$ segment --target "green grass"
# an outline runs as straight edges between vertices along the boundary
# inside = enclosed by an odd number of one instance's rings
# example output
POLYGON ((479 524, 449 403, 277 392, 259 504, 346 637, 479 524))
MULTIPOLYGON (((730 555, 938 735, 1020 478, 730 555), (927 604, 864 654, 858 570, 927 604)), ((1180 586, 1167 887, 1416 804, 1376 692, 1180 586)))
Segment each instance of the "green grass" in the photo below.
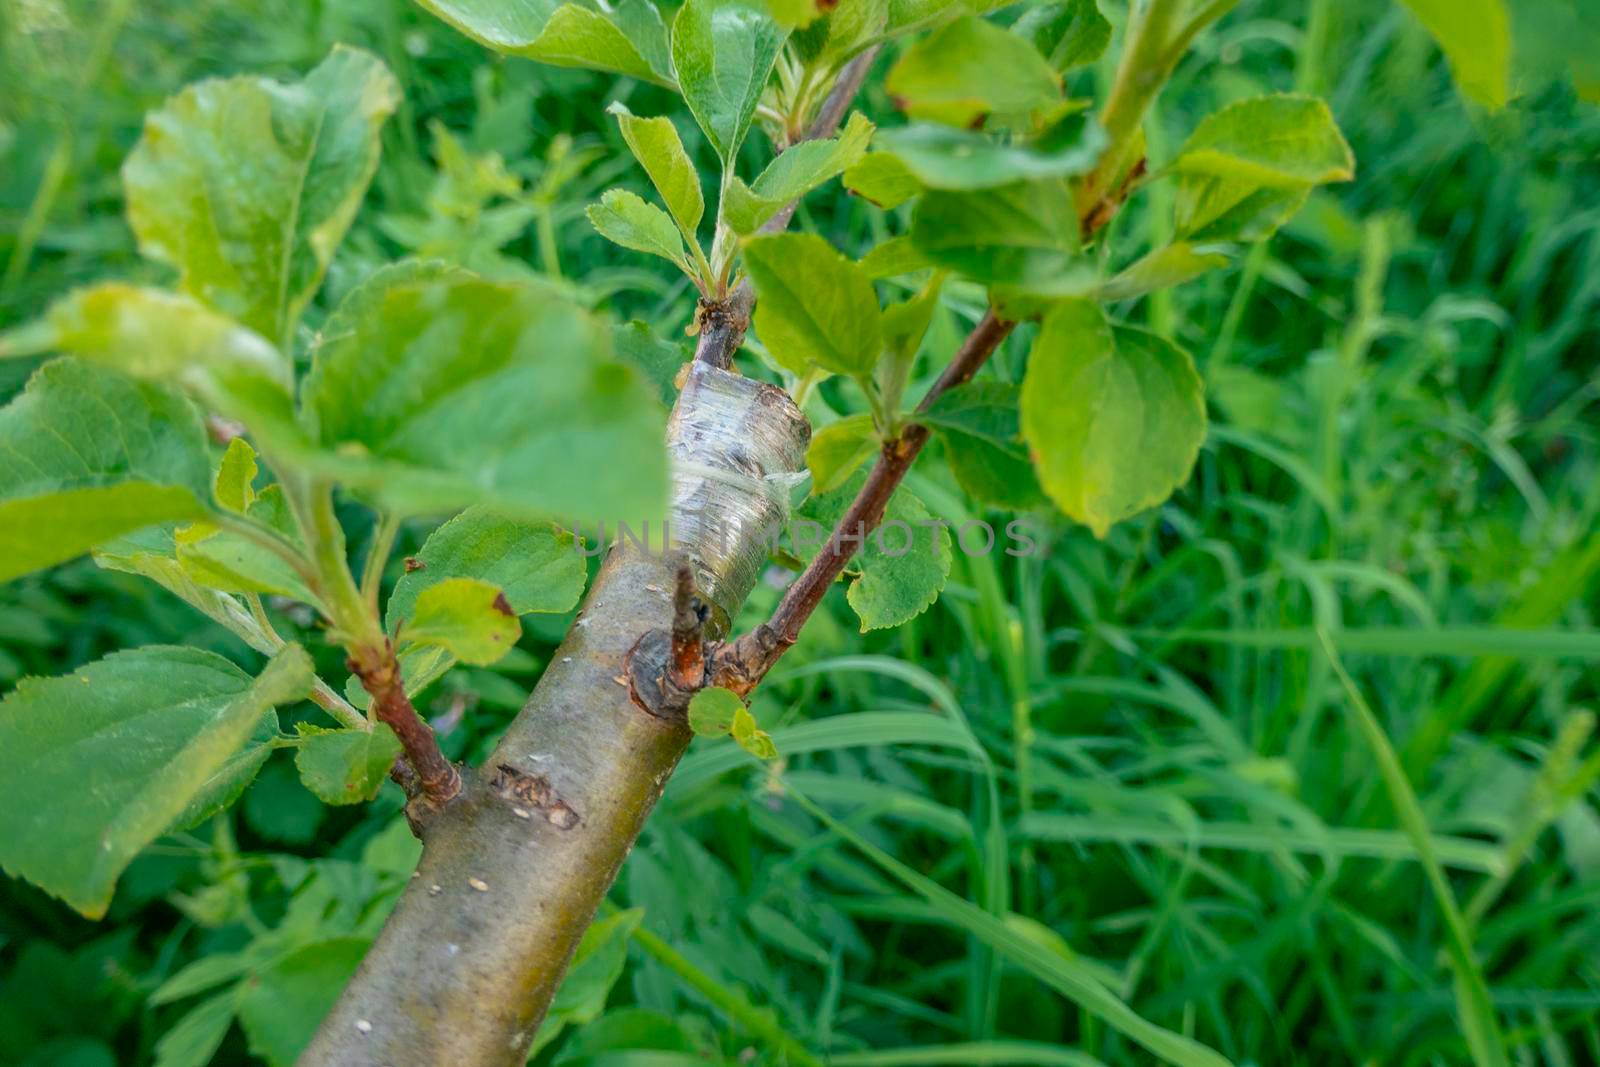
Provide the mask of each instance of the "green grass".
MULTIPOLYGON (((1169 504, 1096 539, 1052 516, 1048 556, 960 558, 937 607, 900 630, 864 634, 837 593, 754 703, 784 760, 764 767, 728 744, 695 744, 621 875, 612 901, 646 912, 594 1037, 653 1034, 659 1058, 593 1062, 707 1063, 690 1049, 767 1064, 1148 1064, 1152 1048, 1183 1064, 1574 1064, 1600 1061, 1600 769, 1585 708, 1600 706, 1600 154, 1600 111, 1542 87, 1500 116, 1468 111, 1417 25, 1392 5, 1244 1, 1181 67, 1155 112, 1151 146, 1176 147, 1201 114, 1236 96, 1298 87, 1327 95, 1359 158, 1357 181, 1320 194, 1284 233, 1233 268, 1119 312, 1196 352, 1209 385, 1213 427, 1192 482, 1169 504)), ((24 3, 30 19, 0 22, 0 328, 22 320, 71 284, 137 270, 114 175, 146 109, 184 81, 217 72, 302 70, 341 38, 376 49, 404 80, 408 102, 385 136, 385 164, 329 285, 332 300, 374 264, 419 248, 493 272, 556 267, 597 305, 681 337, 691 294, 589 232, 581 207, 614 184, 643 188, 604 112, 610 79, 493 59, 408 5, 357 1, 109 4, 24 3), (452 212, 430 148, 437 120, 479 155, 498 151, 530 191, 526 223, 498 244, 483 234, 506 200, 452 212)), ((368 933, 393 891, 358 860, 398 810, 392 795, 367 810, 309 808, 291 773, 275 761, 227 821, 166 841, 134 865, 105 924, 89 925, 25 886, 0 880, 0 1044, 17 1063, 143 1063, 191 1004, 150 1003, 149 994, 186 964, 239 950, 265 929, 368 933)), ((117 646, 180 641, 249 654, 161 591, 81 562, 0 588, 0 682, 65 671, 117 646)), ((496 671, 461 671, 434 694, 430 714, 465 713, 443 741, 453 757, 480 755, 512 715, 560 633, 541 621, 496 671)), ((795 224, 859 248, 894 224, 850 197, 821 194, 795 224)), ((981 293, 950 286, 917 371, 923 385, 981 310, 981 293)), ((961 521, 970 507, 931 465, 911 480, 934 514, 961 521)), ((1016 341, 985 372, 1016 381, 1027 346, 1016 341)), ((337 677, 336 657, 301 619, 283 618, 337 677)), ((1160 228, 1142 199, 1114 224, 1132 234, 1160 228)), ((627 103, 643 115, 666 106, 658 90, 636 88, 627 103)), ((2 364, 0 398, 17 389, 28 367, 2 364)), ((844 393, 822 386, 812 403, 847 414, 844 393)), ((236 1029, 215 1062, 249 1062, 236 1029)), ((745 623, 769 612, 778 593, 760 588, 745 623)), ((397 559, 427 531, 408 524, 397 559)))

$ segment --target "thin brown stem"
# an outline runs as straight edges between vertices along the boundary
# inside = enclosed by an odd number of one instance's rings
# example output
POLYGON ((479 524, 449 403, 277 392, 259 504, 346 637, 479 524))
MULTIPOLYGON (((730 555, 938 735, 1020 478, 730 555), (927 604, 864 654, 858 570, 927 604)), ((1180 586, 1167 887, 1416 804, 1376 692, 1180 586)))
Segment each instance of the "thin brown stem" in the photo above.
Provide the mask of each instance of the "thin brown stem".
MULTIPOLYGON (((756 686, 794 642, 830 587, 869 534, 881 523, 888 503, 928 439, 929 432, 925 425, 913 422, 897 438, 884 442, 878 462, 822 549, 786 591, 770 620, 717 652, 713 659, 712 682, 744 695, 756 686)), ((940 395, 970 380, 1016 325, 997 317, 992 310, 984 315, 918 406, 917 412, 925 412, 940 395)))
MULTIPOLYGON (((377 718, 391 727, 399 739, 423 796, 435 805, 442 805, 458 795, 462 787, 461 778, 456 768, 440 751, 433 731, 417 712, 404 688, 401 671, 391 643, 386 641, 381 649, 364 648, 356 650, 347 661, 347 666, 361 681, 371 698, 373 711, 377 718)), ((403 774, 396 779, 405 787, 403 774)))
POLYGON ((705 675, 704 643, 703 638, 706 609, 696 594, 692 566, 685 560, 679 564, 675 575, 674 616, 671 631, 671 680, 678 688, 691 692, 703 686, 705 675))

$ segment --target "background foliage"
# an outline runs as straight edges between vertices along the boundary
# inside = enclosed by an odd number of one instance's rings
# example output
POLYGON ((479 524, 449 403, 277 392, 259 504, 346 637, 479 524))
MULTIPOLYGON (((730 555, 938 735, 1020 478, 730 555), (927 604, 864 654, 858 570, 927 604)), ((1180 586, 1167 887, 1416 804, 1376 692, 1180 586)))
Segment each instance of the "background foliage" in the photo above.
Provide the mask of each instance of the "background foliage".
MULTIPOLYGON (((1517 99, 1492 115, 1462 100, 1434 43, 1410 14, 1391 4, 1245 0, 1182 64, 1148 126, 1152 153, 1170 152, 1205 113, 1242 96, 1297 88, 1326 96, 1359 161, 1356 182, 1321 190, 1281 235, 1234 267, 1127 307, 1126 317, 1194 351, 1207 381, 1212 425, 1194 480, 1169 504, 1112 529, 1106 540, 1041 510, 1051 549, 1044 558, 957 557, 942 601, 903 628, 863 634, 839 590, 752 707, 785 759, 775 774, 726 744, 693 749, 629 861, 541 1040, 540 1062, 604 1062, 609 1049, 657 1048, 697 1061, 805 1062, 810 1048, 838 1063, 1140 1063, 1140 1053, 1054 992, 1044 974, 1101 980, 1150 1020, 1194 1035, 1239 1063, 1463 1063, 1468 1053, 1442 954, 1464 933, 1486 976, 1503 1031, 1527 1063, 1598 1060, 1600 832, 1586 707, 1596 702, 1595 576, 1600 567, 1596 330, 1600 283, 1600 117, 1541 65, 1537 33, 1518 34, 1517 99), (1415 815, 1465 915, 1453 932, 1436 906, 1406 816, 1415 815), (1396 812, 1374 756, 1374 726, 1394 745, 1420 806, 1396 812), (1002 933, 1043 956, 1031 973, 997 960, 985 917, 1010 891, 1002 933), (923 893, 884 853, 957 894, 923 893)), ((648 190, 605 106, 619 98, 637 115, 669 110, 664 89, 493 56, 412 5, 384 2, 12 0, 0 15, 0 328, 27 319, 67 288, 106 276, 165 282, 134 250, 117 175, 146 111, 192 79, 244 70, 296 78, 342 41, 377 52, 403 84, 375 183, 304 330, 376 266, 411 252, 450 259, 490 276, 561 275, 591 303, 681 337, 692 286, 603 240, 582 215, 606 188, 648 190)), ((276 756, 232 813, 148 849, 125 874, 106 921, 91 924, 23 884, 0 880, 0 1041, 9 1060, 27 1064, 186 1063, 218 1040, 217 1062, 288 1063, 381 921, 416 856, 391 788, 370 808, 325 808, 299 785, 288 753, 276 756)), ((161 590, 82 561, 0 587, 0 682, 64 673, 120 647, 188 642, 256 667, 259 657, 161 590)), ((458 670, 428 707, 450 756, 476 758, 520 705, 567 619, 532 614, 518 650, 491 669, 458 670)), ((808 199, 795 225, 854 249, 883 239, 884 215, 834 188, 808 199)), ((943 359, 982 309, 979 289, 948 285, 923 351, 943 359)), ((1158 184, 1115 223, 1160 241, 1171 211, 1158 184)), ((910 484, 935 515, 967 517, 954 482, 926 468, 910 484)), ((338 659, 305 620, 284 619, 326 668, 338 659)), ((35 364, 0 361, 0 400, 16 394, 35 364)), ((997 375, 1018 381, 1023 343, 1000 353, 997 375)), ((717 150, 680 124, 704 172, 717 150)), ((881 84, 862 103, 872 118, 893 112, 881 84)), ((848 394, 828 384, 820 401, 853 415, 848 394)), ((743 173, 756 173, 768 149, 752 137, 743 173)), ((761 619, 778 594, 761 587, 747 610, 761 619)), ((1093 68, 1073 76, 1085 94, 1108 76, 1093 68)), ((429 532, 408 524, 397 559, 429 532)))

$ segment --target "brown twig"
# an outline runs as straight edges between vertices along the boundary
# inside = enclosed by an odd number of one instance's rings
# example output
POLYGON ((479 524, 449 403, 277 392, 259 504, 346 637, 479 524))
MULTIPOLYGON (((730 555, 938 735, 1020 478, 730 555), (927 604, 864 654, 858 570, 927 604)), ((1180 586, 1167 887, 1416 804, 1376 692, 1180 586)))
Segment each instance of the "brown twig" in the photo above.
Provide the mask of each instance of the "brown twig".
POLYGON ((703 635, 707 609, 695 592, 693 569, 687 561, 682 561, 677 568, 674 596, 674 615, 671 633, 671 652, 670 667, 673 683, 679 688, 691 692, 703 686, 706 672, 703 635))
MULTIPOLYGON (((770 620, 752 632, 717 650, 713 657, 712 683, 745 695, 758 684, 785 651, 795 643, 802 628, 863 541, 881 523, 887 504, 929 437, 927 426, 912 422, 896 439, 883 443, 880 459, 819 553, 786 591, 770 620)), ((1016 325, 998 318, 992 310, 984 315, 917 407, 919 413, 926 411, 940 395, 970 380, 1016 325)))
MULTIPOLYGON (((461 793, 462 783, 457 769, 440 751, 433 730, 419 715, 405 691, 400 668, 391 643, 386 641, 382 649, 359 649, 347 659, 347 666, 360 680, 370 696, 375 716, 391 727, 399 739, 422 796, 435 805, 442 805, 461 793)), ((405 785, 403 774, 397 780, 405 785)))

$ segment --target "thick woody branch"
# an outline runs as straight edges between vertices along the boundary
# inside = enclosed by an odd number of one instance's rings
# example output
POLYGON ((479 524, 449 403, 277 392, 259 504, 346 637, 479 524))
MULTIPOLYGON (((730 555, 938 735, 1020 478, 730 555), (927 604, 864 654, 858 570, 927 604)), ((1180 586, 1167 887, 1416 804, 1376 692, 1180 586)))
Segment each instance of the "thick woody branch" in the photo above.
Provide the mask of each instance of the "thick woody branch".
MULTIPOLYGON (((820 552, 787 590, 770 620, 754 631, 719 649, 713 657, 712 682, 744 695, 754 688, 798 638, 801 630, 862 542, 881 522, 888 503, 928 439, 929 430, 915 421, 893 440, 884 443, 879 460, 820 552)), ((920 413, 927 410, 940 395, 970 380, 1016 324, 999 319, 991 310, 981 319, 916 409, 920 413)))

